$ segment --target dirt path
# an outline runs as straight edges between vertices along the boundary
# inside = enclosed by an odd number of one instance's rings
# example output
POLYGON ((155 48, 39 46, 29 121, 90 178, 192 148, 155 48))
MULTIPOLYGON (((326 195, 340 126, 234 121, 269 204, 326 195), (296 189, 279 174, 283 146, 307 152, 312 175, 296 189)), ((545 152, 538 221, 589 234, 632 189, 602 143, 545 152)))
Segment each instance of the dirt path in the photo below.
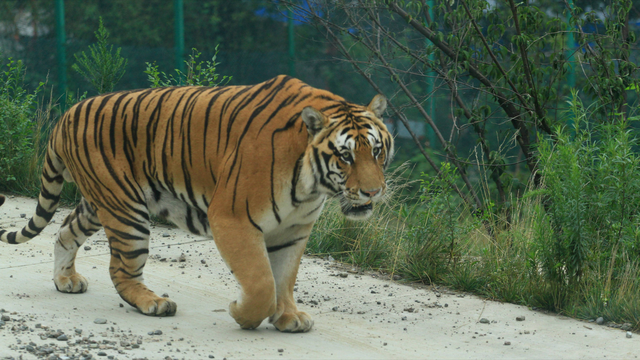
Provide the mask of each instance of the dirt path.
MULTIPOLYGON (((640 353, 640 336, 626 337, 626 332, 590 323, 533 311, 521 306, 485 301, 473 296, 426 288, 416 288, 340 269, 339 264, 315 258, 303 258, 295 295, 301 308, 315 317, 315 328, 305 334, 283 334, 265 322, 255 331, 241 331, 227 312, 228 303, 236 298, 237 285, 218 255, 213 242, 178 230, 156 227, 152 229, 151 256, 145 270, 146 283, 159 294, 168 293, 178 304, 178 314, 169 318, 145 317, 122 301, 116 293, 108 276, 108 246, 103 232, 96 234, 85 243, 90 249, 80 251, 76 269, 89 279, 89 290, 86 294, 72 295, 56 292, 52 279, 54 233, 70 210, 61 209, 40 236, 25 244, 14 246, 0 243, 0 307, 10 319, 0 326, 0 359, 53 359, 88 358, 89 354, 95 359, 201 359, 271 358, 372 359, 477 358, 575 359, 598 358, 636 359, 640 353), (95 324, 97 318, 106 320, 106 324, 95 324), (489 324, 479 322, 481 318, 489 319, 489 324), (185 262, 179 262, 181 254, 185 254, 185 262)), ((13 197, 0 210, 0 227, 23 226, 36 207, 36 200, 13 197)))

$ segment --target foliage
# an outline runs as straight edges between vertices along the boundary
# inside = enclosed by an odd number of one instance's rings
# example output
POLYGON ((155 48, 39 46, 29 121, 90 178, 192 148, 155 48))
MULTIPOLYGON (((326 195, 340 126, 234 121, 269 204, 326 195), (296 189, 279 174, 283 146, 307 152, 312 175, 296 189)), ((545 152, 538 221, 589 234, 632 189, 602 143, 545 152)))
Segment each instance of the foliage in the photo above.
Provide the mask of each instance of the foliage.
POLYGON ((9 58, 4 69, 0 71, 0 189, 16 183, 18 174, 22 172, 25 164, 33 153, 32 143, 34 134, 34 123, 31 119, 35 112, 36 98, 41 91, 43 84, 32 94, 23 88, 23 80, 25 68, 22 62, 9 58))
POLYGON ((71 67, 81 75, 90 83, 99 94, 111 92, 122 77, 124 75, 128 60, 120 56, 120 47, 113 53, 113 45, 109 46, 107 40, 109 36, 109 32, 104 26, 101 17, 98 29, 95 33, 98 42, 94 45, 89 46, 90 54, 90 58, 83 50, 80 55, 76 54, 74 56, 77 62, 71 67))
POLYGON ((555 137, 555 130, 566 122, 561 112, 565 105, 562 100, 574 85, 585 89, 582 94, 587 104, 598 100, 602 114, 625 113, 635 97, 623 90, 636 83, 637 69, 630 56, 637 28, 630 28, 629 18, 633 5, 629 0, 607 3, 607 7, 591 12, 565 2, 491 2, 484 0, 434 1, 431 7, 424 1, 340 0, 335 2, 313 1, 310 8, 291 0, 286 6, 324 31, 328 39, 371 87, 390 98, 390 114, 406 126, 409 119, 424 121, 433 135, 425 149, 424 140, 416 136, 414 142, 431 174, 443 176, 436 157, 444 157, 457 171, 460 180, 449 184, 463 201, 481 215, 495 210, 486 207, 494 203, 496 210, 508 208, 509 191, 523 191, 511 185, 531 182, 537 187, 542 184, 535 148, 539 138, 534 133, 555 137), (480 194, 478 180, 487 177, 493 183, 480 194), (515 177, 521 162, 529 172, 515 177))
POLYGON ((185 62, 187 69, 186 74, 175 68, 176 76, 159 71, 157 65, 147 63, 147 68, 145 71, 152 88, 183 85, 202 86, 208 86, 212 87, 225 85, 231 80, 232 76, 223 76, 220 80, 220 76, 216 71, 219 64, 216 60, 218 52, 218 47, 216 46, 214 55, 210 61, 197 61, 201 54, 196 48, 192 49, 192 53, 185 62))

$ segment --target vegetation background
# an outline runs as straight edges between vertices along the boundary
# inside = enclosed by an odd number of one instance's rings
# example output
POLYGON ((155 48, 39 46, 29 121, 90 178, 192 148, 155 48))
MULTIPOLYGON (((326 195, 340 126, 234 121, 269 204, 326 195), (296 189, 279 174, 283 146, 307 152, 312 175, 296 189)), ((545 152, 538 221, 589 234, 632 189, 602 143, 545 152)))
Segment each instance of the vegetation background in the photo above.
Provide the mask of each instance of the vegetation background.
MULTIPOLYGON (((491 298, 559 312, 586 319, 602 317, 613 326, 640 330, 640 163, 638 137, 638 28, 640 0, 591 1, 435 0, 231 1, 183 0, 185 49, 185 70, 176 70, 174 26, 175 1, 64 0, 68 83, 61 91, 58 81, 55 8, 50 0, 0 0, 0 191, 34 195, 38 193, 41 159, 49 129, 55 124, 63 106, 86 97, 113 90, 184 84, 208 86, 257 83, 282 73, 293 74, 311 85, 329 90, 357 103, 367 103, 376 92, 386 94, 391 104, 386 122, 397 138, 398 155, 389 176, 393 191, 370 221, 355 223, 346 220, 330 205, 316 226, 307 252, 396 275, 407 281, 444 284, 491 298), (288 36, 292 22, 293 44, 288 36)), ((65 198, 72 203, 79 196, 72 186, 65 186, 65 198)))

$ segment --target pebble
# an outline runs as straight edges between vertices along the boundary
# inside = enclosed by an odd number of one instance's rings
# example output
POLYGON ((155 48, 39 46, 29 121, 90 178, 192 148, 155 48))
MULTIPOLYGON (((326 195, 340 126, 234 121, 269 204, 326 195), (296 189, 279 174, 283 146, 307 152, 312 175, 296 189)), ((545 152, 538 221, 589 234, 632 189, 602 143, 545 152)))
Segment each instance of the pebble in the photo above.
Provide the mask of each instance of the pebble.
POLYGON ((56 338, 59 341, 66 341, 68 340, 68 336, 64 334, 61 335, 56 338))
POLYGON ((156 330, 154 331, 150 331, 149 330, 148 335, 161 335, 164 333, 160 330, 156 330))
POLYGON ((75 332, 80 335, 80 333, 81 335, 83 330, 81 329, 75 329, 75 332))
POLYGON ((85 245, 84 250, 88 250, 86 251, 91 250, 91 246, 86 246, 85 245))
POLYGON ((632 326, 630 323, 624 323, 621 327, 622 330, 627 331, 631 330, 632 326))
POLYGON ((489 324, 490 322, 489 320, 485 318, 481 318, 479 321, 481 323, 485 324, 489 324))
POLYGON ((632 333, 629 331, 627 331, 626 334, 626 338, 632 338, 632 333))
POLYGON ((518 316, 517 318, 516 316, 516 321, 525 321, 525 316, 518 316))
POLYGON ((24 214, 20 214, 21 219, 22 218, 25 218, 26 216, 26 214, 22 213, 24 214))
POLYGON ((396 274, 397 275, 393 275, 393 280, 398 281, 399 279, 400 281, 402 277, 401 276, 396 274))
POLYGON ((510 341, 506 341, 505 340, 504 345, 507 346, 511 345, 511 342, 510 341))
POLYGON ((9 316, 7 315, 2 315, 1 317, 0 315, 0 320, 4 321, 7 322, 5 321, 9 321, 11 320, 9 316))
POLYGON ((167 233, 164 233, 163 232, 162 237, 168 237, 171 236, 167 233))
POLYGON ((596 323, 599 325, 601 325, 605 322, 604 321, 603 317, 599 317, 596 319, 596 323))
POLYGON ((186 260, 186 255, 183 253, 179 256, 178 261, 181 262, 185 262, 186 260))
POLYGON ((284 351, 285 350, 281 348, 279 349, 278 350, 279 353, 283 353, 284 351))
POLYGON ((107 322, 107 320, 103 318, 98 318, 94 320, 94 323, 97 324, 106 324, 107 322))
POLYGON ((339 277, 343 278, 347 278, 348 277, 348 273, 341 273, 340 272, 339 277))
POLYGON ((102 351, 101 351, 96 355, 101 356, 107 356, 106 352, 102 351))

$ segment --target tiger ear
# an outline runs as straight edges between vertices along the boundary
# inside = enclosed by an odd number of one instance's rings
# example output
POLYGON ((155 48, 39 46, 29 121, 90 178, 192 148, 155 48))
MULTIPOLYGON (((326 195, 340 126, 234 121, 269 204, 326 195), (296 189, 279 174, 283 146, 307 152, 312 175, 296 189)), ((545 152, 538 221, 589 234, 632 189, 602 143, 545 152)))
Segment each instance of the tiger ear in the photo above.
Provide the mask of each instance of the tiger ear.
POLYGON ((372 100, 368 106, 367 109, 372 112, 379 118, 381 117, 386 109, 387 105, 387 101, 384 95, 378 94, 372 100))
POLYGON ((327 125, 328 121, 324 114, 317 110, 309 106, 304 108, 301 114, 302 119, 304 122, 310 135, 314 136, 318 133, 327 125))

